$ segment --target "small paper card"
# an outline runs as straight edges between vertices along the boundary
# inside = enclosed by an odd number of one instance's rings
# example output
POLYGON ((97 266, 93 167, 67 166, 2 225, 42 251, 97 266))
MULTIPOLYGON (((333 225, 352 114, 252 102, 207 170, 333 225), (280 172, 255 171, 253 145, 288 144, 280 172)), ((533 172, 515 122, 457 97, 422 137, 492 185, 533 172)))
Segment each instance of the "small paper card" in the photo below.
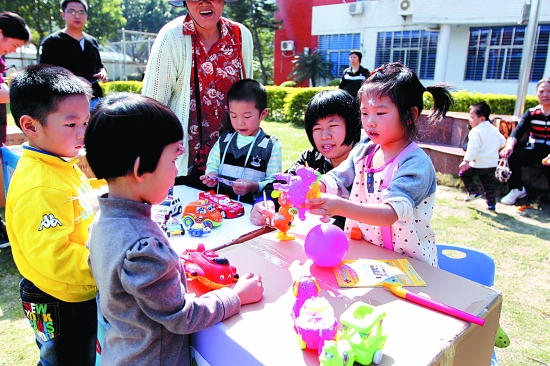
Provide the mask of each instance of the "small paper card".
POLYGON ((345 260, 341 263, 333 268, 337 281, 340 287, 381 287, 384 281, 398 284, 405 287, 427 286, 425 282, 416 271, 407 259, 376 260, 372 259, 357 259, 355 260, 345 260))

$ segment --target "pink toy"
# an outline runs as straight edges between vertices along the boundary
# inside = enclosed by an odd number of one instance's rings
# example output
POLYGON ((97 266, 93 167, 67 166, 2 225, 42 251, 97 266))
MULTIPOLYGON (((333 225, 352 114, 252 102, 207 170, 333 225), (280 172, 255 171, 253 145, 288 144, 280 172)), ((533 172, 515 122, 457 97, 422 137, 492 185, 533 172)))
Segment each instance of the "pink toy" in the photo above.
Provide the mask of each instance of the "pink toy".
POLYGON ((292 289, 293 294, 296 298, 291 314, 295 324, 294 328, 298 335, 299 345, 301 349, 309 348, 316 349, 320 354, 325 340, 331 340, 335 339, 338 325, 333 309, 328 301, 323 297, 318 297, 320 289, 315 278, 311 276, 302 276, 299 280, 294 282, 292 289))
POLYGON ((320 224, 311 229, 307 235, 304 243, 305 253, 313 262, 315 264, 322 267, 332 267, 340 264, 347 254, 349 245, 348 240, 342 229, 331 224, 320 224))
POLYGON ((295 329, 298 334, 298 341, 301 349, 309 348, 310 349, 316 349, 320 356, 325 341, 335 339, 338 328, 338 321, 334 314, 334 310, 326 298, 322 297, 312 297, 305 301, 300 311, 300 315, 295 320, 295 329))
POLYGON ((302 221, 305 220, 305 214, 306 210, 305 205, 306 196, 315 183, 320 179, 320 173, 312 168, 301 165, 296 170, 296 175, 292 175, 287 173, 279 173, 275 174, 276 180, 281 180, 286 182, 286 184, 278 183, 273 184, 274 189, 282 192, 286 192, 294 207, 298 209, 298 216, 302 221))

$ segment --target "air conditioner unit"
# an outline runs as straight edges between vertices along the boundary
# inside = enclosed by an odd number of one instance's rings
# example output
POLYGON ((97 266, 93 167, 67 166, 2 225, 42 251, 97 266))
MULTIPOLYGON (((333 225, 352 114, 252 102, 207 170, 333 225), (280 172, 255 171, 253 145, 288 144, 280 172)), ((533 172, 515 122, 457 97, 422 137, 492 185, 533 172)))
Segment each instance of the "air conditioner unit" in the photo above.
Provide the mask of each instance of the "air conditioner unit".
POLYGON ((290 40, 286 40, 281 42, 281 51, 293 51, 294 49, 294 41, 290 40))
POLYGON ((414 0, 398 0, 398 4, 399 6, 398 10, 398 14, 404 16, 411 15, 413 14, 412 9, 412 1, 414 0))
POLYGON ((349 6, 348 11, 349 9, 349 14, 353 16, 354 15, 358 15, 363 13, 363 3, 361 2, 357 2, 353 3, 350 3, 349 6))

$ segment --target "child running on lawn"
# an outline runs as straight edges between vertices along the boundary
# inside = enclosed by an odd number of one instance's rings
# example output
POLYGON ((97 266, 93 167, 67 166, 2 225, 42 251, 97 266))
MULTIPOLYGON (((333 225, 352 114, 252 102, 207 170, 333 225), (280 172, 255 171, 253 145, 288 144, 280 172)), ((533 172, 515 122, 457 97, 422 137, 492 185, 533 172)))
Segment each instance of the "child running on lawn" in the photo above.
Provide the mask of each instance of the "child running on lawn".
POLYGON ((308 200, 309 212, 320 215, 339 215, 347 217, 344 231, 359 230, 365 240, 437 267, 437 255, 435 234, 430 225, 435 199, 436 183, 435 170, 429 157, 412 140, 417 131, 416 122, 423 108, 423 95, 426 90, 434 97, 434 110, 430 117, 434 121, 441 119, 448 109, 452 101, 447 84, 441 84, 425 88, 412 70, 398 62, 392 62, 374 70, 359 91, 363 128, 372 141, 358 146, 343 163, 322 177, 320 186, 321 190, 331 194, 324 194, 321 198, 308 200), (353 185, 350 192, 345 188, 353 185))

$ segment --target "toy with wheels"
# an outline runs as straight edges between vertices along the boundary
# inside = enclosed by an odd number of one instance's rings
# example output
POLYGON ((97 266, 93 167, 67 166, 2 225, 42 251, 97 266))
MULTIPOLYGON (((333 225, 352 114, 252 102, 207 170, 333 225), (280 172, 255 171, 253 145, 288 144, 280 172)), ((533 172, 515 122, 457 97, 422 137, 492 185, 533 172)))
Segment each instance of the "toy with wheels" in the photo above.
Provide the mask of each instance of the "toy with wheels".
POLYGON ((308 298, 304 303, 301 308, 299 316, 295 320, 295 329, 298 335, 298 344, 301 349, 316 349, 320 355, 325 340, 335 340, 338 327, 337 319, 334 315, 334 310, 328 301, 323 297, 316 297, 308 298))
POLYGON ((223 222, 223 218, 219 210, 216 209, 208 200, 204 199, 188 203, 183 212, 182 221, 185 226, 189 227, 197 223, 202 223, 211 229, 214 227, 218 226, 223 222))
POLYGON ((335 363, 334 359, 341 360, 351 359, 363 365, 380 364, 382 360, 383 356, 382 350, 385 345, 387 337, 382 334, 382 324, 385 317, 386 313, 379 310, 374 307, 362 302, 354 302, 340 317, 340 322, 343 327, 342 334, 335 347, 333 343, 326 342, 319 357, 320 366, 346 365, 346 363, 335 363))
POLYGON ((228 286, 237 281, 239 277, 235 267, 230 265, 229 261, 225 258, 220 257, 217 253, 209 250, 205 250, 204 244, 199 244, 195 251, 188 251, 181 256, 187 278, 191 280, 196 279, 210 289, 217 289, 228 286))
POLYGON ((210 234, 211 232, 211 227, 207 226, 203 223, 196 223, 188 227, 188 231, 189 235, 197 237, 200 237, 206 234, 210 234))

